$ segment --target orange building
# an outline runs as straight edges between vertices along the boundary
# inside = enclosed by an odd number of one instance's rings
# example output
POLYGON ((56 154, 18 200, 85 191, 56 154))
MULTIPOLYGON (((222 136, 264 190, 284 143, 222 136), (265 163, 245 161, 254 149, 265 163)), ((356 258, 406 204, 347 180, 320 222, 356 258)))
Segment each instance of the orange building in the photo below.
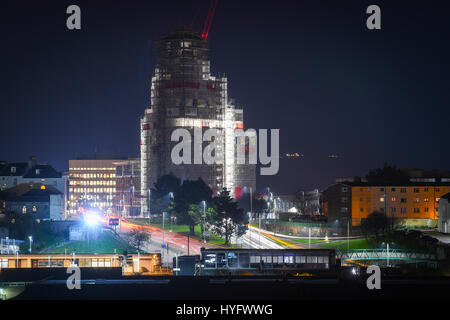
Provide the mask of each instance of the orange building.
POLYGON ((324 196, 324 211, 328 218, 329 223, 338 223, 343 220, 346 224, 349 219, 352 226, 359 226, 362 219, 366 218, 369 214, 375 211, 385 212, 388 218, 392 218, 406 223, 406 220, 415 220, 419 224, 431 226, 437 223, 438 215, 438 204, 440 197, 450 192, 450 183, 446 181, 440 183, 412 182, 401 185, 370 185, 366 182, 355 182, 349 181, 335 184, 330 186, 323 192, 324 196))
POLYGON ((92 268, 100 267, 103 268, 122 267, 124 275, 139 273, 149 274, 161 272, 161 257, 160 253, 154 253, 152 254, 131 254, 127 256, 126 263, 122 263, 122 256, 118 254, 78 254, 74 255, 68 254, 19 254, 15 255, 7 254, 0 255, 0 270, 8 268, 66 268, 74 264, 81 268, 87 267, 92 268))

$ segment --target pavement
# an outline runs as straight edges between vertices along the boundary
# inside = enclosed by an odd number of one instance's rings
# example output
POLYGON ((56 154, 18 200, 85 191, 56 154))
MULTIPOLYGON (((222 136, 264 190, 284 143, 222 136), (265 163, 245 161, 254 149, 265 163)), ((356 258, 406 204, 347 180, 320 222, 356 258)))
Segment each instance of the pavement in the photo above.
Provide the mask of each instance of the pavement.
POLYGON ((450 234, 445 234, 434 231, 423 231, 424 234, 432 237, 437 239, 441 242, 446 244, 450 244, 450 234))

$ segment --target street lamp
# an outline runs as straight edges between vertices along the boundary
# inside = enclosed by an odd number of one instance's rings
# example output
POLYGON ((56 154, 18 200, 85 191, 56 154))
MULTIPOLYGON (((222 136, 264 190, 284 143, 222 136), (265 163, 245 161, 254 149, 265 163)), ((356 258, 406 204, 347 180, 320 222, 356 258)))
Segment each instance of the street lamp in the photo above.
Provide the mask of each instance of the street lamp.
POLYGON ((165 235, 164 230, 164 223, 165 213, 163 210, 162 217, 162 244, 164 244, 165 238, 164 240, 165 235))
POLYGON ((203 232, 202 234, 204 243, 206 243, 205 235, 206 227, 206 202, 204 199, 201 203, 203 204, 203 232))
POLYGON ((33 240, 32 236, 27 237, 29 238, 30 246, 29 251, 31 254, 32 250, 32 244, 33 240))
MULTIPOLYGON (((170 201, 172 201, 174 198, 173 192, 169 192, 168 195, 170 201)), ((163 213, 163 232, 164 230, 164 211, 163 213)), ((170 216, 171 226, 172 229, 172 216, 170 216)), ((171 232, 172 232, 171 228, 170 231, 171 232)), ((164 237, 164 232, 163 235, 164 237)))

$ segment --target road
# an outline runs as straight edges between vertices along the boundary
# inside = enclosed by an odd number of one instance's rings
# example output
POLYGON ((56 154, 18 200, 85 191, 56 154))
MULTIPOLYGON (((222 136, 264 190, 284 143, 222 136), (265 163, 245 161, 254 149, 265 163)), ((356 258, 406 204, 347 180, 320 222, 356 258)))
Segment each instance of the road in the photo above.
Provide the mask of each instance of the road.
POLYGON ((231 240, 232 243, 242 248, 270 249, 283 249, 284 247, 272 239, 264 233, 264 230, 256 228, 249 226, 248 230, 247 230, 246 234, 238 238, 233 237, 231 240))
POLYGON ((219 246, 209 244, 186 236, 171 232, 168 230, 163 230, 160 228, 152 226, 147 226, 136 224, 122 219, 121 224, 120 232, 125 233, 137 228, 146 231, 150 234, 150 239, 144 246, 144 250, 148 252, 160 252, 163 264, 167 264, 167 252, 169 265, 171 265, 174 257, 178 255, 199 255, 201 247, 208 248, 214 248, 219 246), (168 249, 161 246, 164 243, 168 245, 168 249))
MULTIPOLYGON (((120 232, 125 233, 135 228, 139 228, 150 233, 150 240, 146 242, 143 249, 148 252, 160 252, 161 254, 163 263, 167 264, 167 252, 169 265, 171 265, 174 257, 177 255, 188 255, 188 237, 186 236, 170 232, 167 230, 164 231, 160 228, 152 226, 145 226, 122 220, 120 232), (168 253, 166 248, 162 249, 160 244, 164 243, 168 244, 168 253)), ((273 239, 275 237, 267 234, 262 230, 250 226, 246 234, 238 238, 232 236, 231 243, 242 248, 254 248, 258 249, 262 248, 271 249, 282 249, 285 247, 292 247, 292 245, 283 246, 273 239)), ((201 247, 208 248, 217 248, 217 245, 211 245, 195 239, 189 238, 189 255, 199 255, 201 247)))

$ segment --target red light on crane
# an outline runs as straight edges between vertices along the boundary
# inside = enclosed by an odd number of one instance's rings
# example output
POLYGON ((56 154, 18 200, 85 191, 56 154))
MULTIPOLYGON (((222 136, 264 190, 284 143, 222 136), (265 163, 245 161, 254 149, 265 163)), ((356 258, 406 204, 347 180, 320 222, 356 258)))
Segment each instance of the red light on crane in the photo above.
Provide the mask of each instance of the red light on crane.
POLYGON ((213 17, 216 6, 217 6, 218 0, 212 0, 211 3, 206 20, 205 21, 204 28, 202 34, 202 38, 206 41, 211 27, 213 17))

